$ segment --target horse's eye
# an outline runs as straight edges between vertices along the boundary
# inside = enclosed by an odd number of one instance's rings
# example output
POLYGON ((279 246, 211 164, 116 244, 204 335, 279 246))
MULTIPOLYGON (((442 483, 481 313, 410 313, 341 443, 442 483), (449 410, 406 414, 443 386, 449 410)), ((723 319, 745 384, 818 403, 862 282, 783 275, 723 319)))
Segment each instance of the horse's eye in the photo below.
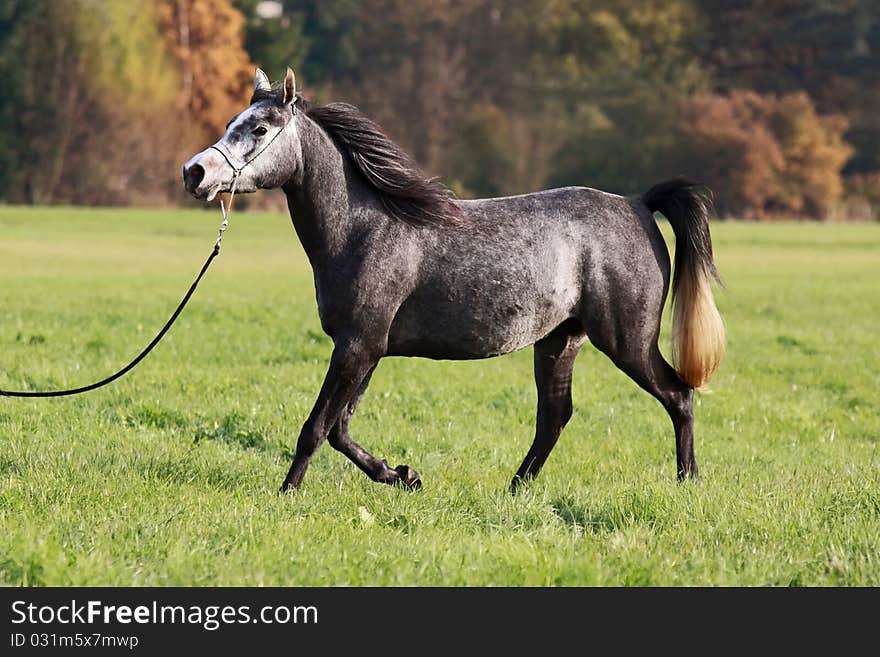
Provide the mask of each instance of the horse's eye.
POLYGON ((251 132, 256 136, 261 136, 266 135, 267 131, 266 127, 262 126, 258 126, 251 132))

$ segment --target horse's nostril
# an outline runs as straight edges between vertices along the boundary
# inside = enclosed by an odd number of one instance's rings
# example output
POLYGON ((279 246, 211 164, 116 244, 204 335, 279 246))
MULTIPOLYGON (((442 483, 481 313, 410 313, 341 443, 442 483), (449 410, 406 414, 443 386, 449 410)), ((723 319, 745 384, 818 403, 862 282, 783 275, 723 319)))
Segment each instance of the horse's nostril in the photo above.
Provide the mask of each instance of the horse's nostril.
POLYGON ((197 188, 204 178, 205 172, 204 168, 198 164, 193 164, 184 171, 184 179, 187 189, 192 192, 197 188))

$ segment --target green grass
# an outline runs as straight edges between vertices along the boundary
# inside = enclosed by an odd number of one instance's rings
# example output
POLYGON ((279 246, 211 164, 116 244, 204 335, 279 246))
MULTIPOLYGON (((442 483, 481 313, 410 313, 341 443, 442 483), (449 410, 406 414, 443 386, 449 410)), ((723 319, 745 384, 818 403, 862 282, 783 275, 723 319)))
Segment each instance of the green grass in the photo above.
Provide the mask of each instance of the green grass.
MULTIPOLYGON (((457 363, 410 359, 383 360, 351 428, 357 440, 392 464, 409 463, 421 473, 425 486, 417 494, 374 484, 329 445, 319 450, 300 493, 277 495, 298 431, 319 388, 332 345, 319 327, 310 270, 286 216, 236 214, 219 258, 176 327, 148 360, 114 386, 84 396, 57 400, 0 400, 0 584, 36 585, 880 585, 880 339, 880 225, 714 225, 717 259, 729 289, 716 295, 729 329, 729 354, 710 395, 698 398, 696 447, 703 483, 677 485, 671 424, 660 406, 589 345, 578 358, 575 374, 575 414, 538 481, 515 499, 506 487, 531 442, 535 399, 529 350, 489 361, 457 363)), ((81 385, 112 372, 140 350, 171 312, 210 249, 220 213, 0 208, 0 389, 81 385)))

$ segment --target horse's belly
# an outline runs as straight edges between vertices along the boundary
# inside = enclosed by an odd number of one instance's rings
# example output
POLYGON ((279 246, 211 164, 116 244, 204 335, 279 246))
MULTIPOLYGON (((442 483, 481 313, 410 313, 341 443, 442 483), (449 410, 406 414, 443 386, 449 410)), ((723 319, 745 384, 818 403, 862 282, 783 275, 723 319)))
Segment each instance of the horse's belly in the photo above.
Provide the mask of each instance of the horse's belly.
POLYGON ((420 294, 410 298, 402 305, 393 322, 389 334, 388 355, 419 356, 438 359, 474 359, 491 357, 513 352, 533 344, 571 316, 576 295, 574 291, 558 290, 553 294, 538 296, 521 293, 509 293, 500 295, 446 294, 420 294))

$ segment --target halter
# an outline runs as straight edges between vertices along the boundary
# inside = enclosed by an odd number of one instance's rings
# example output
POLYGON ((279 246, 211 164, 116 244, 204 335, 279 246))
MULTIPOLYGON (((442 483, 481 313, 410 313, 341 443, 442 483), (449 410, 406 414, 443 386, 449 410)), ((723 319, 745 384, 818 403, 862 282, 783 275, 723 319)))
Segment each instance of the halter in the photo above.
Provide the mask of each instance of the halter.
POLYGON ((215 144, 211 145, 208 150, 212 149, 220 153, 233 172, 232 181, 227 208, 221 196, 220 202, 223 219, 220 227, 215 245, 215 251, 219 252, 223 234, 228 226, 228 215, 232 205, 232 201, 236 191, 238 179, 243 170, 253 162, 265 151, 271 146, 280 134, 286 130, 289 124, 296 115, 296 110, 295 103, 299 98, 297 97, 290 105, 292 113, 291 116, 269 141, 254 155, 249 159, 240 167, 236 167, 227 153, 215 144))
POLYGON ((233 163, 229 155, 215 144, 210 146, 208 150, 213 149, 220 153, 233 172, 233 184, 243 170, 259 157, 262 153, 268 149, 281 133, 285 131, 292 119, 296 116, 295 99, 290 105, 292 113, 291 116, 269 141, 254 155, 249 159, 240 167, 236 167, 233 163))

